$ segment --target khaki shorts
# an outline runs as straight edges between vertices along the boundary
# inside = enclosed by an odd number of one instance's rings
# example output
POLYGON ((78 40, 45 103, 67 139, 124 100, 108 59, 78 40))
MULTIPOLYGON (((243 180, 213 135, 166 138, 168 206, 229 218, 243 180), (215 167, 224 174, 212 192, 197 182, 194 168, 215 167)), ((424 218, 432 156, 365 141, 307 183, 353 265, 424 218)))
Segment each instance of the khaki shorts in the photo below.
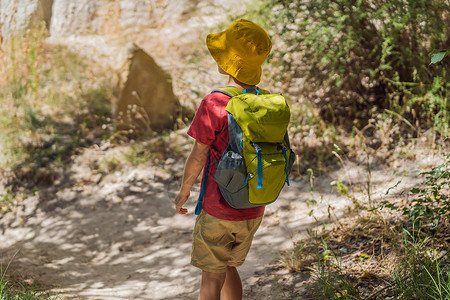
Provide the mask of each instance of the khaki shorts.
POLYGON ((218 219, 202 211, 197 217, 193 234, 193 240, 191 260, 191 264, 205 271, 216 273, 225 273, 228 267, 236 267, 243 264, 251 245, 255 233, 259 227, 263 217, 255 219, 243 221, 231 221, 218 219))

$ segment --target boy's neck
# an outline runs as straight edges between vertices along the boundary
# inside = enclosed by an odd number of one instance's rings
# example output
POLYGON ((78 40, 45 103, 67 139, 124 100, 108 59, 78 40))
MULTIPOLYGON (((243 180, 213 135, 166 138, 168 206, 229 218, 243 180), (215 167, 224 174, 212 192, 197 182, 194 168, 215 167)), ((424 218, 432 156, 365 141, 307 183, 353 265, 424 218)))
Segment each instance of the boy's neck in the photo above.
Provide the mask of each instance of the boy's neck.
POLYGON ((254 85, 248 85, 241 82, 234 78, 235 77, 229 76, 228 86, 233 86, 243 91, 246 89, 254 89, 257 87, 254 85))

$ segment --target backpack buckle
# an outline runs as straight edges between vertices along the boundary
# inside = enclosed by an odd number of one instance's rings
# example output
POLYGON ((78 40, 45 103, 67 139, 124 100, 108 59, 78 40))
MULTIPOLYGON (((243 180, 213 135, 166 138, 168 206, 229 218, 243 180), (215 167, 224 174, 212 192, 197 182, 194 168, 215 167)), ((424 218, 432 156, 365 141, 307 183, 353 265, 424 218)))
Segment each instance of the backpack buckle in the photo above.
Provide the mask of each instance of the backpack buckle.
POLYGON ((260 95, 260 92, 258 88, 253 88, 251 89, 244 89, 243 94, 247 94, 245 93, 252 91, 256 91, 256 95, 260 95))
POLYGON ((252 143, 254 142, 251 143, 253 147, 254 147, 257 152, 258 153, 262 151, 262 150, 257 143, 252 143))

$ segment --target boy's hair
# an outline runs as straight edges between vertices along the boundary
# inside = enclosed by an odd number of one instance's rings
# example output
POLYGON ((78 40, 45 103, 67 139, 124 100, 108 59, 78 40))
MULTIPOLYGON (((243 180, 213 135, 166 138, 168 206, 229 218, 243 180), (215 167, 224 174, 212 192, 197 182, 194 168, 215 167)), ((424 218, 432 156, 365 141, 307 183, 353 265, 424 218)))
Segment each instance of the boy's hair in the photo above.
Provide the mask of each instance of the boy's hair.
POLYGON ((242 19, 231 24, 225 31, 208 35, 206 41, 207 46, 212 56, 220 68, 239 81, 248 85, 255 85, 260 82, 261 72, 261 66, 267 58, 271 50, 272 46, 270 38, 263 28, 253 22, 242 19))

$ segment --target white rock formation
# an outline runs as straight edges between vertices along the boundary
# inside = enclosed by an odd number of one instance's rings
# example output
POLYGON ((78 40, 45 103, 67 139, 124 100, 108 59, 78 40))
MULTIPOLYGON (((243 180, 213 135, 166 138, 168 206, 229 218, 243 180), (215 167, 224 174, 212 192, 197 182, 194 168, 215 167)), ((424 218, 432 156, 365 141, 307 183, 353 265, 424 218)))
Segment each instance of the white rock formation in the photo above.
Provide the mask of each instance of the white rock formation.
POLYGON ((0 22, 1 34, 5 39, 15 32, 21 32, 25 30, 30 26, 38 24, 43 21, 49 26, 51 18, 53 0, 0 0, 0 22))
POLYGON ((74 0, 54 0, 52 11, 52 16, 50 28, 50 34, 53 36, 64 36, 78 34, 96 33, 100 30, 101 18, 98 18, 98 12, 102 5, 102 1, 82 0, 72 1, 74 0))

